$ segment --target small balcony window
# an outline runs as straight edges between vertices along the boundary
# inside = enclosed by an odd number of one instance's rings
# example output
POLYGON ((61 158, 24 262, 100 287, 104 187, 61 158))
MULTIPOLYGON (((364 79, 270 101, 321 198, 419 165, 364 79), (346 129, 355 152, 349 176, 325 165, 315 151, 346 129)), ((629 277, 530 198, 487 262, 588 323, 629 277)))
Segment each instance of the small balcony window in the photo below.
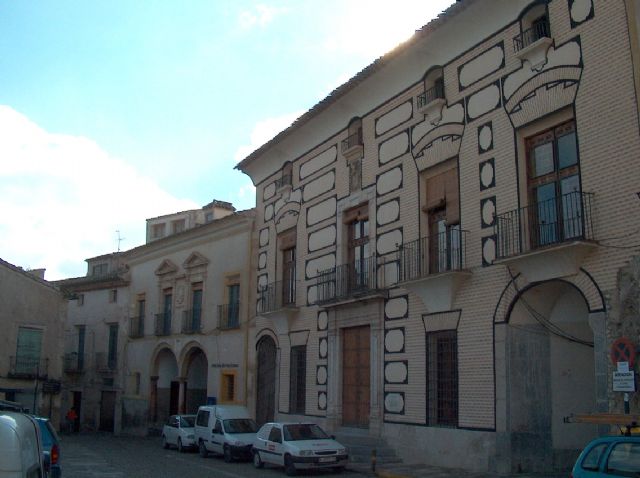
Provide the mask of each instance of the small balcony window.
POLYGON ((550 27, 548 19, 545 15, 537 18, 523 31, 513 39, 514 47, 514 51, 518 52, 532 45, 539 40, 543 38, 550 38, 550 27))

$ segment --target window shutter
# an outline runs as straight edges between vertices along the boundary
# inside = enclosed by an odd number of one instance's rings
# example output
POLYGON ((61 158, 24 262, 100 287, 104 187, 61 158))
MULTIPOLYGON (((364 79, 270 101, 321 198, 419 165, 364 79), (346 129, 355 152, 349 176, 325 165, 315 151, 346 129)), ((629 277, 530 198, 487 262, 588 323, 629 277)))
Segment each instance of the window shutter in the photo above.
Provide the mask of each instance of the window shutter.
POLYGON ((460 221, 459 187, 458 178, 458 171, 457 167, 446 172, 446 187, 445 195, 446 207, 446 221, 448 225, 458 224, 460 221))
POLYGON ((446 178, 447 172, 438 174, 427 179, 426 188, 426 202, 425 206, 427 210, 431 210, 443 207, 445 205, 446 189, 446 178))

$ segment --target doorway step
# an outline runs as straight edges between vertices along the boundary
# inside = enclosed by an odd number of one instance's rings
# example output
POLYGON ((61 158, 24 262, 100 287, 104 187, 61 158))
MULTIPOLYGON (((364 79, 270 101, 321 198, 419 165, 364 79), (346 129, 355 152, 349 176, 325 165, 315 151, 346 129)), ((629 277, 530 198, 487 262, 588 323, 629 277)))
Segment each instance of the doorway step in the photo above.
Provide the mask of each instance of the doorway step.
POLYGON ((354 470, 365 471, 371 470, 372 456, 373 450, 375 450, 376 458, 376 465, 380 465, 394 463, 401 463, 401 459, 397 455, 394 449, 388 445, 384 438, 371 436, 367 429, 349 428, 342 427, 335 431, 336 440, 348 448, 350 468, 354 470))

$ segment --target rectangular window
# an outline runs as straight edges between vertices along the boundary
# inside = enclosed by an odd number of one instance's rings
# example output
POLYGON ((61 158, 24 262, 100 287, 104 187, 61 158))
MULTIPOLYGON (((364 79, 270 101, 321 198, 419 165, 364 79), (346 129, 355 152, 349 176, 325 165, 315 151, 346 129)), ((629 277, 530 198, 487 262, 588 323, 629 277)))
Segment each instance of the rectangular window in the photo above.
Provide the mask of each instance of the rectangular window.
POLYGON ((103 263, 101 264, 97 264, 92 266, 92 274, 93 276, 97 276, 106 275, 108 272, 108 265, 107 263, 103 263))
POLYGON ((427 375, 427 410, 428 424, 433 426, 456 427, 458 423, 458 378, 457 355, 457 332, 453 330, 427 333, 426 367, 427 375))
POLYGON ((296 246, 282 250, 283 266, 283 305, 295 304, 296 296, 296 246))
POLYGON ((579 171, 577 145, 574 121, 570 121, 525 139, 528 167, 528 210, 521 220, 527 221, 532 249, 583 236, 584 223, 579 171))
POLYGON ((86 328, 83 324, 82 326, 77 326, 78 337, 77 350, 77 363, 79 371, 83 370, 84 364, 85 340, 86 328))
POLYGON ((108 353, 108 362, 107 364, 109 369, 114 370, 117 368, 117 352, 118 330, 118 324, 109 324, 109 330, 108 353))
POLYGON ((350 266, 349 283, 350 289, 357 289, 368 286, 371 274, 370 253, 369 228, 369 222, 368 217, 360 217, 348 224, 348 248, 347 255, 350 266))
POLYGON ((191 330, 194 332, 200 330, 201 325, 202 305, 203 293, 202 286, 201 282, 192 285, 192 305, 191 326, 191 330))
POLYGON ((164 335, 169 335, 171 330, 172 308, 172 289, 168 289, 164 291, 163 302, 163 311, 162 318, 161 329, 164 335))
POLYGON ((112 303, 117 303, 117 289, 113 289, 109 291, 109 302, 112 303))
POLYGON ((221 377, 221 393, 220 399, 222 403, 229 402, 235 402, 235 380, 236 376, 235 372, 222 372, 221 377))
POLYGON ((156 224, 152 226, 152 236, 155 240, 156 239, 164 237, 165 233, 165 225, 166 224, 162 223, 160 224, 156 224))
POLYGON ((239 306, 240 298, 239 294, 240 290, 240 284, 233 284, 227 286, 228 302, 228 322, 227 324, 229 328, 233 328, 238 327, 239 323, 239 306))
POLYGON ((181 232, 185 230, 185 221, 186 220, 182 219, 180 220, 172 221, 171 225, 173 234, 181 232))
POLYGON ((17 345, 15 371, 20 374, 33 374, 43 372, 39 370, 40 365, 41 347, 43 331, 40 329, 25 327, 19 327, 17 345))
POLYGON ((78 306, 82 306, 84 305, 84 301, 85 297, 84 294, 78 294, 77 297, 77 304, 78 306))
POLYGON ((291 348, 290 371, 289 404, 290 413, 305 414, 306 396, 306 360, 307 348, 304 344, 303 346, 295 346, 291 348))

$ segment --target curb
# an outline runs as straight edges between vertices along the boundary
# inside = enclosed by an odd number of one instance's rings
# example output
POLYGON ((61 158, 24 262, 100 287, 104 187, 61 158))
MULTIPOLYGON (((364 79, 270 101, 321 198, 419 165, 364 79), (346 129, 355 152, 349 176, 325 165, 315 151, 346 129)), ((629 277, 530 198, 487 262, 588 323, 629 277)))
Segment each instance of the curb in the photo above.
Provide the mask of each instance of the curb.
POLYGON ((385 471, 379 471, 375 472, 375 475, 381 478, 410 478, 406 475, 403 475, 385 471))

